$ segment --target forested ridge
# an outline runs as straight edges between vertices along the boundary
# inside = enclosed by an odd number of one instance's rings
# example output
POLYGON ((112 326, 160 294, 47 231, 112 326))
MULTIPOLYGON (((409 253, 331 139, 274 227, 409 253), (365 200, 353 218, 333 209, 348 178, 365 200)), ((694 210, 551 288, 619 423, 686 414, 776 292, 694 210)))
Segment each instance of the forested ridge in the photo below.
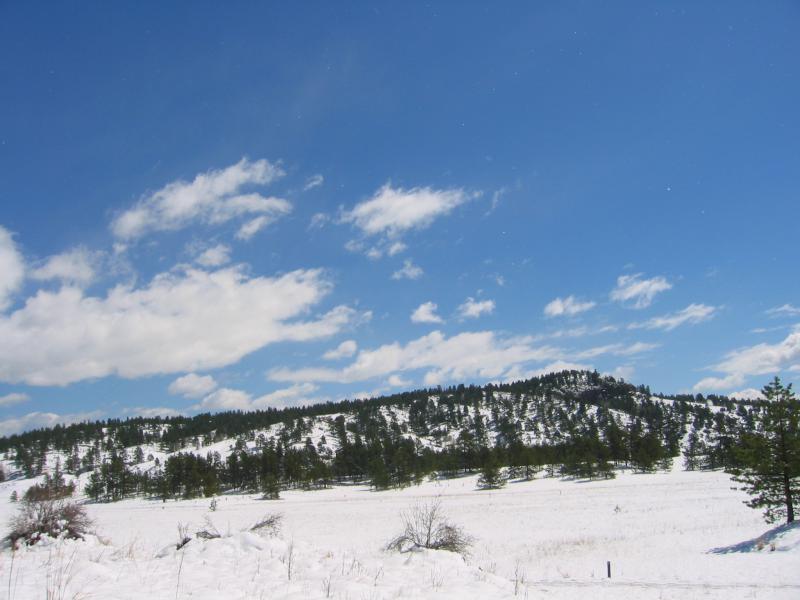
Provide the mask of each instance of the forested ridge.
POLYGON ((564 371, 512 383, 425 389, 376 398, 252 412, 234 411, 183 417, 111 419, 36 430, 0 439, 0 447, 10 476, 48 475, 43 485, 61 486, 65 475, 80 477, 87 495, 97 501, 114 501, 136 494, 165 499, 210 496, 226 491, 263 492, 266 497, 277 497, 282 489, 297 487, 311 489, 341 483, 368 481, 377 489, 409 485, 429 475, 448 477, 480 470, 486 487, 502 485, 507 477, 532 478, 538 474, 583 478, 612 478, 619 467, 645 472, 668 468, 680 456, 686 469, 736 468, 737 457, 733 449, 740 434, 751 429, 762 407, 762 402, 733 400, 722 396, 653 396, 648 388, 587 371, 564 371))

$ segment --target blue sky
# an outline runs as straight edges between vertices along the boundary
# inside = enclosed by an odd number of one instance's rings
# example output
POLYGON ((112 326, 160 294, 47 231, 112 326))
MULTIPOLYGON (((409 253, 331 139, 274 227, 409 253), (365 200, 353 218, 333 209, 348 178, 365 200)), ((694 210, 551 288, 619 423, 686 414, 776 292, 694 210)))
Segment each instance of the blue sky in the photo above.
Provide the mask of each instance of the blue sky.
POLYGON ((591 367, 664 392, 735 393, 749 397, 776 373, 793 382, 800 372, 800 285, 797 280, 800 165, 799 7, 795 2, 605 3, 313 3, 300 6, 198 3, 185 7, 3 4, 0 14, 0 433, 85 418, 280 406, 464 382, 504 381, 569 366, 591 367))

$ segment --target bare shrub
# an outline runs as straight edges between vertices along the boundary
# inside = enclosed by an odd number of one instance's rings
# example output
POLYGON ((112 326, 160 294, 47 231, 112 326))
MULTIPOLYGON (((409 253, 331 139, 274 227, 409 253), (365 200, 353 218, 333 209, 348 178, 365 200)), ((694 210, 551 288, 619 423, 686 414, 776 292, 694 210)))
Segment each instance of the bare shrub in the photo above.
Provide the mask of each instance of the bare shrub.
POLYGON ((48 499, 46 500, 23 500, 17 514, 12 519, 10 524, 11 530, 5 538, 16 548, 20 540, 28 545, 33 545, 43 536, 49 536, 54 538, 83 539, 93 523, 83 507, 73 502, 69 502, 62 499, 48 499))
POLYGON ((266 535, 269 537, 276 537, 280 532, 282 523, 283 515, 279 513, 272 513, 264 516, 250 528, 250 532, 255 532, 262 535, 266 535))
POLYGON ((196 537, 200 539, 210 540, 211 539, 217 539, 222 537, 221 534, 208 516, 204 516, 204 528, 196 532, 196 537))
POLYGON ((180 550, 190 542, 192 538, 188 534, 188 525, 178 523, 177 527, 178 531, 178 541, 176 545, 176 549, 180 550))
POLYGON ((395 551, 406 552, 424 548, 438 550, 445 550, 465 554, 468 550, 473 541, 472 537, 466 534, 461 527, 448 521, 439 500, 435 500, 428 503, 417 503, 410 509, 401 513, 404 529, 403 533, 390 541, 385 549, 395 551))

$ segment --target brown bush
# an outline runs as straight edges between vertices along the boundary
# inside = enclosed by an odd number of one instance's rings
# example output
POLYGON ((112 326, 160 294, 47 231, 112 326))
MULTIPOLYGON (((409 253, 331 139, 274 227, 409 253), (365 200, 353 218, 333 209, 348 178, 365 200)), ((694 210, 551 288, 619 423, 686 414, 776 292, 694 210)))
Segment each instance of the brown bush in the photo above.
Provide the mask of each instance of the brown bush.
POLYGON ((461 527, 453 524, 448 521, 439 500, 428 503, 418 503, 409 510, 400 514, 404 525, 404 532, 389 542, 385 549, 406 552, 420 548, 439 550, 446 550, 463 554, 467 552, 473 540, 461 527))
POLYGON ((12 519, 10 524, 11 529, 6 538, 15 548, 21 540, 28 545, 34 545, 43 536, 49 536, 54 538, 61 537, 69 539, 83 539, 85 534, 89 531, 92 523, 83 506, 60 499, 46 499, 44 500, 24 500, 21 504, 18 512, 12 519))

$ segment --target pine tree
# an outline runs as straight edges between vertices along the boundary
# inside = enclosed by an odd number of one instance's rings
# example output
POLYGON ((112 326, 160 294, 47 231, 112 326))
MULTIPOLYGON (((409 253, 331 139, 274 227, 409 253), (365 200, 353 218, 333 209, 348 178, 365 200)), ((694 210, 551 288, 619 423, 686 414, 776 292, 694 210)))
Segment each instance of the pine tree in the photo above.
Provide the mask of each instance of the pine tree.
POLYGON ((478 481, 478 489, 498 489, 504 486, 506 482, 501 473, 496 459, 493 454, 490 454, 482 467, 478 481))
POLYGON ((790 386, 784 387, 777 376, 772 382, 763 388, 762 393, 766 399, 762 412, 756 418, 756 427, 754 431, 742 434, 735 452, 740 465, 729 469, 735 481, 739 482, 751 497, 746 503, 750 507, 764 509, 766 521, 773 522, 785 517, 788 524, 795 520, 795 507, 800 497, 800 405, 790 386))

